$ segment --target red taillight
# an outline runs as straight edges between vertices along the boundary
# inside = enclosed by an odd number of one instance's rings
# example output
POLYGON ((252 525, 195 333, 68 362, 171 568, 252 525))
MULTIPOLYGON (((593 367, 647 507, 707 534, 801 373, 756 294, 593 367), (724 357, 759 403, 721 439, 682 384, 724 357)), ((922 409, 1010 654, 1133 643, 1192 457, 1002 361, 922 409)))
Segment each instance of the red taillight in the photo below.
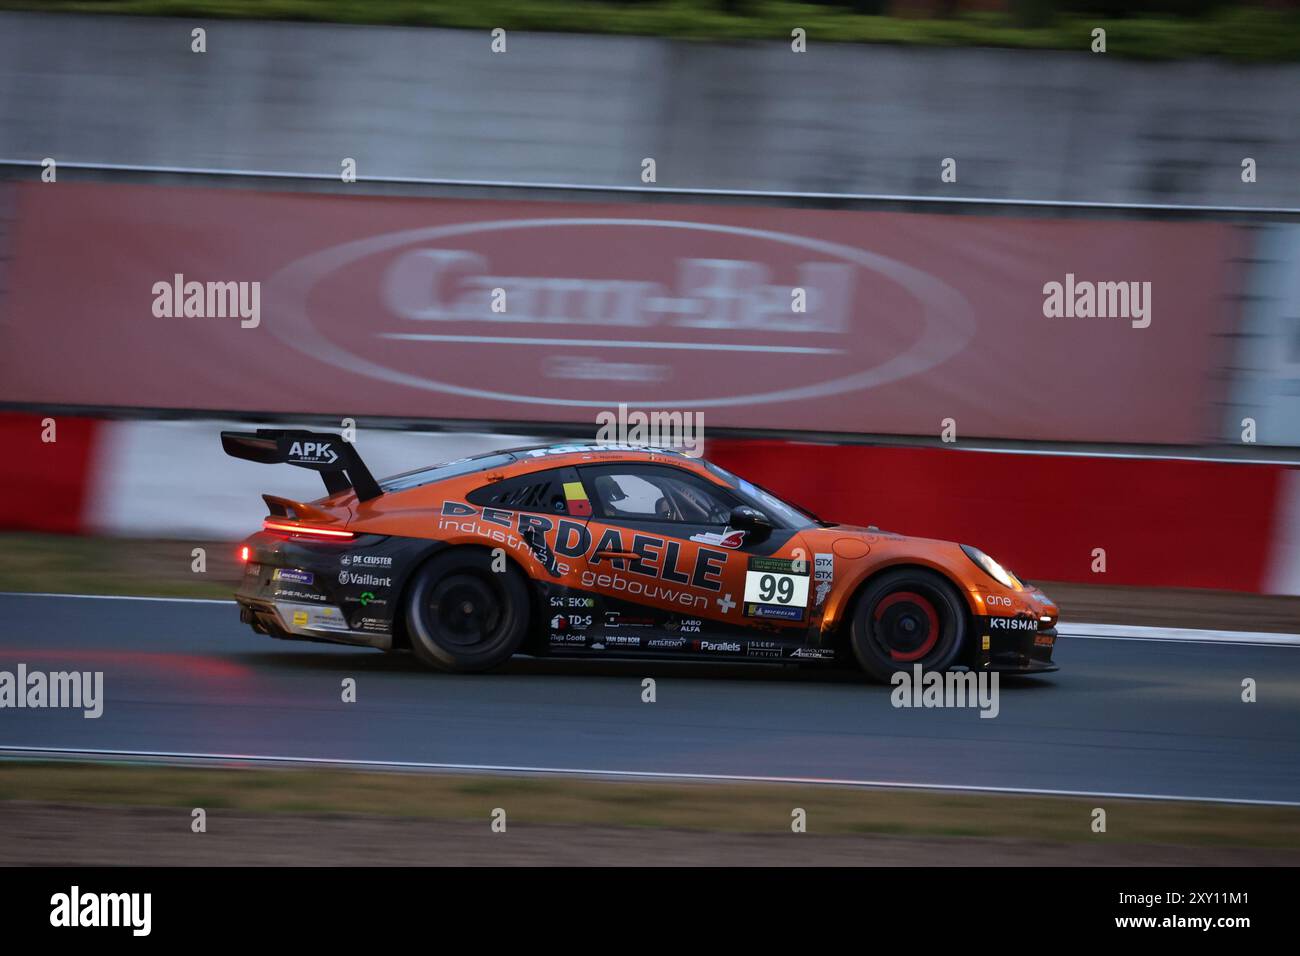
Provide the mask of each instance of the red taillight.
POLYGON ((239 549, 239 560, 245 564, 249 561, 251 554, 249 546, 245 545, 239 549))
POLYGON ((337 540, 342 539, 351 539, 355 537, 355 533, 326 528, 313 527, 299 524, 291 524, 274 521, 268 518, 264 520, 264 530, 303 536, 337 540))

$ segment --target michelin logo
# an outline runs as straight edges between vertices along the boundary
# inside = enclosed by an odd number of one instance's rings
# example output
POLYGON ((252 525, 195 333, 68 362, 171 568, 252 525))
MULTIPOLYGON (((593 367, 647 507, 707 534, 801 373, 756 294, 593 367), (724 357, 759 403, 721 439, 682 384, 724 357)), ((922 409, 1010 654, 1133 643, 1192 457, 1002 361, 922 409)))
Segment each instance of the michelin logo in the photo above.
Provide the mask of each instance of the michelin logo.
POLYGON ((273 580, 280 581, 286 581, 309 586, 314 583, 314 575, 309 572, 293 569, 277 568, 273 574, 273 580))

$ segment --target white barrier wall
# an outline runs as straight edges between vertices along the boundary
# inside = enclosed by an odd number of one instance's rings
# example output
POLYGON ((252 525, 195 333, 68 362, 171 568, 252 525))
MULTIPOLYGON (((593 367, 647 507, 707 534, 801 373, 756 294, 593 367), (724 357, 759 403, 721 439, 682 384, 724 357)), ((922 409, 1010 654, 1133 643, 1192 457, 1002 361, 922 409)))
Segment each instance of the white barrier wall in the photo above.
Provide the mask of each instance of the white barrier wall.
MULTIPOLYGON (((308 502, 326 494, 320 476, 316 472, 285 465, 265 465, 236 459, 223 453, 218 436, 221 429, 251 431, 256 427, 239 422, 107 422, 97 437, 91 473, 89 523, 92 530, 105 534, 147 536, 241 537, 259 528, 266 513, 263 492, 308 502)), ((535 439, 518 435, 402 432, 359 429, 354 445, 376 478, 489 451, 534 443, 535 439)))

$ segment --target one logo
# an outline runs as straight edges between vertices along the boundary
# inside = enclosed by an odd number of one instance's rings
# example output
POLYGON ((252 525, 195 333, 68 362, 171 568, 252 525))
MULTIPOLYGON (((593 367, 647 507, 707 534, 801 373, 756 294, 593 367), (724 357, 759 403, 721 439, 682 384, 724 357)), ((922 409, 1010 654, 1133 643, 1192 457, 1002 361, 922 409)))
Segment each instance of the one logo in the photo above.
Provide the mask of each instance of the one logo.
POLYGON ((370 601, 374 600, 375 596, 372 591, 364 591, 360 596, 360 602, 364 608, 370 601))

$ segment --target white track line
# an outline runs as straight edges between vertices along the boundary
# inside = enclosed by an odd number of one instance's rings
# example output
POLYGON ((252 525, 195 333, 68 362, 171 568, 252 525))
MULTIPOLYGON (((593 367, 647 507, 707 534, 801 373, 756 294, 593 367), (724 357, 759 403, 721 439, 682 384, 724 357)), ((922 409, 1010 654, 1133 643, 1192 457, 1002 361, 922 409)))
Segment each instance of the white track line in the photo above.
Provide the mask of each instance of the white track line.
POLYGON ((32 759, 81 757, 117 761, 155 761, 169 763, 200 762, 230 762, 260 765, 337 767, 389 771, 402 771, 550 775, 601 778, 667 780, 721 783, 785 784, 904 790, 1124 799, 1171 802, 1192 802, 1243 805, 1300 807, 1300 801, 1230 798, 1125 792, 1109 792, 927 783, 824 777, 773 776, 651 771, 612 770, 526 766, 463 764, 448 763, 227 754, 0 746, 0 755, 32 759))
POLYGON ((1300 634, 1213 630, 1077 623, 1058 624, 1058 634, 1077 639, 1122 640, 1268 646, 1300 646, 1300 634))
MULTIPOLYGON (((1061 623, 1057 629, 1061 636, 1084 639, 1121 640, 1267 646, 1300 646, 1300 634, 1214 630, 1078 623, 1061 623)), ((175 597, 76 594, 49 592, 0 592, 0 597, 57 598, 221 605, 235 605, 235 601, 227 599, 202 599, 175 597)))
POLYGON ((0 592, 0 597, 25 597, 136 601, 149 602, 232 605, 236 603, 233 599, 202 599, 175 597, 155 596, 101 595, 47 592, 0 592))

